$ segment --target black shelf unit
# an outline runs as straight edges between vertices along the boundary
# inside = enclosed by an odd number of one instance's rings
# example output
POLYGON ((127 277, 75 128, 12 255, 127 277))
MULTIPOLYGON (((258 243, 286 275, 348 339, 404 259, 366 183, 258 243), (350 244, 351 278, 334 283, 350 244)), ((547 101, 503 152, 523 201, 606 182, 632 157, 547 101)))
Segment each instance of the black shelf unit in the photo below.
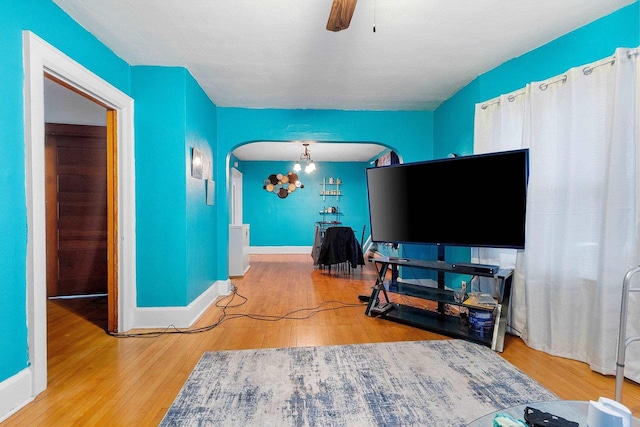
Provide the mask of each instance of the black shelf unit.
POLYGON ((369 316, 381 318, 457 338, 468 340, 488 346, 501 353, 503 346, 509 304, 513 269, 501 269, 497 266, 467 263, 459 264, 449 264, 442 261, 428 261, 389 257, 377 257, 369 260, 377 265, 378 275, 365 314, 369 316), (495 307, 487 306, 469 305, 455 300, 453 291, 444 288, 443 275, 447 272, 494 278, 496 282, 497 301, 495 307), (494 324, 491 333, 482 333, 472 330, 460 316, 445 314, 444 305, 455 305, 475 310, 494 311, 494 324), (398 281, 398 268, 402 266, 432 270, 439 272, 438 287, 422 286, 398 281), (432 311, 401 304, 389 302, 387 292, 438 302, 438 311, 432 311), (390 269, 391 278, 386 289, 384 281, 390 269), (380 298, 383 293, 384 301, 380 298))
POLYGON ((339 179, 329 178, 323 178, 322 182, 320 183, 321 187, 320 195, 324 203, 328 200, 332 201, 335 197, 336 206, 324 206, 322 210, 318 213, 322 216, 321 220, 315 223, 323 229, 327 227, 342 225, 341 217, 343 214, 339 206, 340 198, 343 196, 341 187, 343 182, 339 179))
POLYGON ((463 339, 485 345, 491 347, 493 337, 493 333, 489 334, 480 334, 471 330, 468 325, 462 322, 459 317, 439 313, 401 304, 396 304, 393 309, 381 315, 381 318, 421 329, 429 330, 435 332, 455 338, 463 339))
POLYGON ((341 225, 340 216, 344 215, 339 209, 339 207, 330 207, 324 207, 324 209, 318 213, 322 216, 322 220, 318 222, 318 224, 325 225, 341 225), (331 208, 334 210, 331 212, 331 208))

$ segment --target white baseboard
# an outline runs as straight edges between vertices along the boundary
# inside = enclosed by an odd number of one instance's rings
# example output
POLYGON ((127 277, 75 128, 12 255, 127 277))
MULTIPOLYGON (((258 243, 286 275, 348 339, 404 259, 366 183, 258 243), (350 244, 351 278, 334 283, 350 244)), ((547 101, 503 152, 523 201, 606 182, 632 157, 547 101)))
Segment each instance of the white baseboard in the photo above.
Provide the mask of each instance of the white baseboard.
POLYGON ((186 328, 191 326, 202 314, 206 310, 213 304, 218 297, 231 294, 231 282, 227 280, 215 282, 195 300, 187 306, 181 307, 139 307, 135 309, 134 317, 133 328, 163 328, 169 326, 174 326, 178 328, 186 328))
POLYGON ((31 370, 27 368, 0 383, 0 421, 1 423, 34 399, 32 387, 33 385, 31 370))
POLYGON ((250 246, 250 254, 309 254, 311 257, 312 246, 250 246))

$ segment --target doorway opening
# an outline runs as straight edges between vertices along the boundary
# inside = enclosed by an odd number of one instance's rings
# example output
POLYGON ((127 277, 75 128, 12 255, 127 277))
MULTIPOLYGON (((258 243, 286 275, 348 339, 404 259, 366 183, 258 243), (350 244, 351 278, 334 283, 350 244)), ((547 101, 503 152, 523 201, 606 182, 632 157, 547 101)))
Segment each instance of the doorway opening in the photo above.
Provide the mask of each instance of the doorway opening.
POLYGON ((117 328, 117 301, 108 296, 117 292, 116 255, 109 252, 116 249, 116 244, 109 244, 109 237, 117 242, 117 219, 112 216, 117 210, 117 186, 113 179, 117 171, 108 169, 109 160, 117 157, 116 142, 109 138, 116 123, 108 119, 114 113, 91 97, 56 81, 54 77, 45 74, 44 86, 45 152, 46 263, 47 299, 57 299, 69 309, 80 308, 79 313, 83 313, 88 302, 95 308, 88 318, 108 332, 115 332, 117 328), (80 304, 65 300, 85 298, 80 304))
POLYGON ((107 203, 107 218, 113 218, 113 225, 107 230, 107 256, 113 257, 108 262, 114 292, 108 292, 110 320, 108 327, 119 332, 132 329, 135 312, 135 206, 135 172, 133 130, 133 100, 129 97, 29 31, 25 31, 23 35, 25 82, 25 153, 27 220, 27 305, 29 368, 25 380, 31 382, 31 395, 35 396, 47 388, 47 333, 46 234, 44 79, 43 75, 83 96, 88 97, 106 109, 107 146, 113 144, 107 155, 107 199, 113 202, 107 203))

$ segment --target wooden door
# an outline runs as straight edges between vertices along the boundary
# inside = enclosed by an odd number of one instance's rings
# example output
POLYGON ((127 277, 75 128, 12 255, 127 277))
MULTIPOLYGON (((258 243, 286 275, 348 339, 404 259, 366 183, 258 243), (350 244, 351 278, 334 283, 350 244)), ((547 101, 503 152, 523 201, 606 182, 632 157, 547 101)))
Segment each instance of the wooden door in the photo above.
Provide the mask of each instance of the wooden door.
POLYGON ((47 296, 72 296, 92 294, 104 294, 108 293, 107 226, 107 129, 102 126, 86 126, 59 124, 46 124, 45 153, 47 237, 47 296))

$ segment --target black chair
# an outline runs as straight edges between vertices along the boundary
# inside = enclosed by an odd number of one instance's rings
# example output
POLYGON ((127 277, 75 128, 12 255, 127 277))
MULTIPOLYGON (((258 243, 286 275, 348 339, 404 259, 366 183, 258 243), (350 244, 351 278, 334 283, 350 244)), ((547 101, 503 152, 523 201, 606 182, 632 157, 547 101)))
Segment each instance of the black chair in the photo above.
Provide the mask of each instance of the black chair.
POLYGON ((346 267, 349 269, 364 265, 364 260, 362 248, 356 237, 354 231, 349 227, 336 226, 326 228, 318 256, 314 258, 315 264, 323 268, 328 268, 330 273, 332 266, 337 265, 339 269, 346 267))

